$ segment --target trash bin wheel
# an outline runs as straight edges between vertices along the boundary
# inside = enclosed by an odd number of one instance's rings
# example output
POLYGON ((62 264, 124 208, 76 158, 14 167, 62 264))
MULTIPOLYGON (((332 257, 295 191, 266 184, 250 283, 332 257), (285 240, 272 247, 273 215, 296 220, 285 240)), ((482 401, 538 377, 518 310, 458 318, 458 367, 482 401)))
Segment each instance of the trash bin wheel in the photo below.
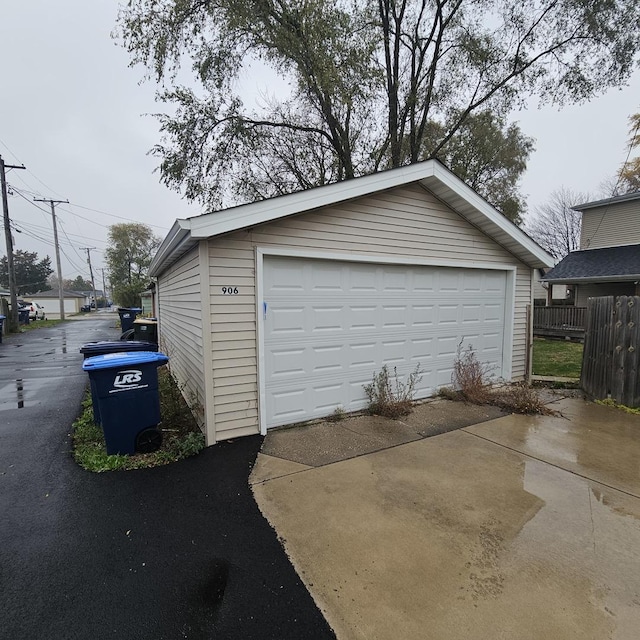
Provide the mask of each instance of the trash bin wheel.
POLYGON ((162 443, 162 435, 159 429, 151 427, 153 428, 147 428, 141 431, 136 437, 136 451, 140 453, 150 453, 159 449, 162 443))
POLYGON ((129 329, 121 334, 120 339, 122 341, 134 340, 134 329, 129 329))

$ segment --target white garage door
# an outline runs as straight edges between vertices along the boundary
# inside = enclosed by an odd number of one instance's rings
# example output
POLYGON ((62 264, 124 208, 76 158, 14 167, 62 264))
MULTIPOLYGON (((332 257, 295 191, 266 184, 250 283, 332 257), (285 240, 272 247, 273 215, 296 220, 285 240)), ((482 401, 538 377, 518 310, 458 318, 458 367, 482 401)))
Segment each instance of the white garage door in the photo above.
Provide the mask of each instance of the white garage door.
POLYGON ((454 268, 377 264, 264 256, 264 372, 267 428, 329 415, 339 405, 349 412, 367 406, 363 387, 385 363, 391 371, 395 366, 402 379, 419 365, 424 373, 415 397, 428 397, 439 387, 450 384, 453 364, 460 341, 473 346, 479 360, 495 365, 495 375, 501 376, 505 309, 506 276, 505 271, 454 268))

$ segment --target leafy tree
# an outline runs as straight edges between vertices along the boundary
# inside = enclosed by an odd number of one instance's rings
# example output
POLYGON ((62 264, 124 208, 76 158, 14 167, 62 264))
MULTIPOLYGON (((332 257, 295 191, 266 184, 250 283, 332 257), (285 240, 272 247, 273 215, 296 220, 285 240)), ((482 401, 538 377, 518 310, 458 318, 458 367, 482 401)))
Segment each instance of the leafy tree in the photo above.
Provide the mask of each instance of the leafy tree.
MULTIPOLYGON (((516 124, 507 125, 503 119, 488 111, 484 111, 469 116, 455 134, 440 151, 438 156, 447 166, 470 186, 484 197, 507 217, 518 224, 522 222, 521 214, 525 211, 526 205, 518 190, 518 180, 526 168, 526 164, 533 147, 533 140, 523 135, 516 124)), ((442 127, 432 124, 433 133, 430 139, 440 139, 443 134, 442 127)))
POLYGON ((571 252, 580 249, 581 213, 572 209, 571 207, 590 200, 590 195, 574 192, 564 187, 551 193, 548 203, 537 208, 531 220, 527 224, 525 229, 534 240, 556 259, 561 259, 571 252))
MULTIPOLYGON (((30 252, 21 250, 17 250, 14 254, 14 277, 17 294, 19 296, 26 295, 49 289, 47 281, 48 276, 53 272, 50 265, 51 261, 49 256, 48 256, 39 261, 37 252, 30 252)), ((9 287, 8 266, 8 261, 6 255, 0 259, 0 285, 4 287, 9 287)))
MULTIPOLYGON (((586 100, 610 87, 622 85, 631 74, 640 44, 640 4, 635 0, 382 0, 161 0, 129 0, 119 16, 119 34, 134 63, 146 66, 149 77, 169 87, 157 97, 172 106, 173 115, 159 115, 163 139, 153 150, 159 158, 162 181, 213 208, 226 199, 265 197, 436 157, 458 161, 452 149, 461 138, 480 164, 486 142, 480 124, 471 117, 488 112, 504 136, 524 142, 518 131, 502 126, 506 114, 532 96, 556 104, 586 100), (254 59, 260 59, 290 84, 289 95, 266 97, 260 107, 245 107, 238 92, 238 80, 254 59), (179 64, 190 59, 197 83, 189 87, 176 83, 179 64)), ((509 167, 509 159, 491 158, 504 163, 493 177, 491 169, 478 171, 477 187, 486 198, 504 202, 504 212, 513 216, 522 209, 515 190, 518 161, 509 167)), ((518 155, 524 162, 530 148, 525 144, 518 155)))
POLYGON ((140 304, 140 294, 148 284, 148 269, 160 241, 153 233, 149 226, 138 223, 123 223, 112 225, 109 229, 108 240, 109 246, 105 252, 105 256, 111 279, 114 301, 123 306, 136 306, 140 304))
MULTIPOLYGON (((63 290, 68 291, 87 291, 92 289, 92 285, 91 282, 85 279, 79 274, 75 279, 62 279, 63 290)), ((48 288, 55 291, 59 289, 58 279, 55 273, 48 278, 48 288)))
MULTIPOLYGON (((632 192, 640 190, 640 155, 627 161, 622 167, 620 175, 620 191, 625 192, 632 192)), ((628 147, 630 152, 636 149, 640 149, 640 112, 630 116, 629 121, 630 126, 629 130, 630 138, 629 136, 628 147)))

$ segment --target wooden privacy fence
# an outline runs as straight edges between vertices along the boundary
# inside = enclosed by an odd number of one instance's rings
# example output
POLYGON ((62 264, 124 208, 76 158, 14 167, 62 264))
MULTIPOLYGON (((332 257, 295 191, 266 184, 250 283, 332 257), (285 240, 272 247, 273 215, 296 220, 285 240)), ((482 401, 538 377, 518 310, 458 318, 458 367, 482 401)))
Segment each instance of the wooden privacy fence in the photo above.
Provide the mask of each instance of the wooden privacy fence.
POLYGON ((570 336, 581 337, 584 333, 586 325, 586 319, 587 307, 560 306, 534 307, 533 329, 534 335, 543 336, 570 336))
POLYGON ((587 316, 581 379, 581 385, 584 391, 598 399, 605 399, 609 397, 621 404, 631 407, 640 407, 640 378, 638 374, 640 341, 640 296, 608 296, 588 299, 587 316))

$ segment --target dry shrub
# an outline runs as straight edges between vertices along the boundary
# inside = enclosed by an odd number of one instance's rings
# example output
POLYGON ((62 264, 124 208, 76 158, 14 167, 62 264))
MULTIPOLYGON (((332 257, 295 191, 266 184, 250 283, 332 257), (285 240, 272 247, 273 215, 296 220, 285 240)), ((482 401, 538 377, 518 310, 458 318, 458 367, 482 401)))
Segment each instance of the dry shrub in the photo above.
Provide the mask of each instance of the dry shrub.
POLYGON ((397 418, 409 414, 412 409, 412 404, 416 386, 422 378, 419 363, 415 369, 408 377, 406 383, 402 383, 398 378, 396 366, 392 377, 386 364, 378 374, 374 372, 372 382, 363 386, 369 402, 368 409, 369 413, 391 418, 397 418))
POLYGON ((459 391, 463 398, 475 404, 486 404, 490 402, 491 398, 491 392, 489 379, 490 374, 494 367, 489 364, 479 362, 471 344, 463 351, 461 342, 458 346, 452 377, 452 384, 454 389, 459 391))
POLYGON ((493 392, 491 403, 507 411, 514 413, 526 414, 557 415, 557 412, 545 405, 534 388, 523 382, 504 387, 493 392))
POLYGON ((553 415, 557 413, 545 405, 535 389, 525 383, 518 383, 495 390, 491 388, 490 375, 494 367, 488 364, 479 362, 471 345, 463 350, 460 342, 458 348, 452 378, 453 389, 448 392, 450 399, 456 399, 452 396, 457 392, 464 399, 475 404, 492 404, 512 413, 529 414, 553 415))

